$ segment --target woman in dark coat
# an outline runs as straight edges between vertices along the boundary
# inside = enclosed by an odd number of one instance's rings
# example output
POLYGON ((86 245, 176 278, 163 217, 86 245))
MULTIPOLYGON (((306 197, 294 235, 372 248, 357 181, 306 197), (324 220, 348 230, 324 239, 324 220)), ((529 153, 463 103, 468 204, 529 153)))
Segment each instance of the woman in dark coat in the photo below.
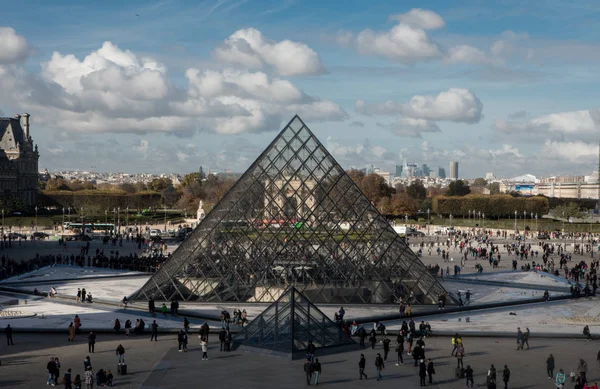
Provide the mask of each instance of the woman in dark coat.
POLYGON ((419 368, 420 386, 426 386, 425 377, 426 379, 427 371, 427 367, 424 361, 422 360, 420 360, 419 368))
POLYGON ((555 367, 555 362, 554 358, 552 354, 550 354, 546 361, 546 365, 547 369, 548 379, 550 379, 554 378, 554 374, 553 374, 555 367))

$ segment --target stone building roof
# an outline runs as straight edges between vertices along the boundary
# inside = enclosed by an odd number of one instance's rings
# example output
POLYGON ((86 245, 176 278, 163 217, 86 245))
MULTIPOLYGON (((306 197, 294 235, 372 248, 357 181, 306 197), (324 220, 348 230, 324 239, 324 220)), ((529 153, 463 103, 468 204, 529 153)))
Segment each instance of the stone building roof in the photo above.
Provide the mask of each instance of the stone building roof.
POLYGON ((16 150, 18 144, 23 144, 24 140, 26 140, 24 131, 20 123, 19 119, 15 118, 10 118, 4 117, 0 119, 0 148, 4 150, 16 150))

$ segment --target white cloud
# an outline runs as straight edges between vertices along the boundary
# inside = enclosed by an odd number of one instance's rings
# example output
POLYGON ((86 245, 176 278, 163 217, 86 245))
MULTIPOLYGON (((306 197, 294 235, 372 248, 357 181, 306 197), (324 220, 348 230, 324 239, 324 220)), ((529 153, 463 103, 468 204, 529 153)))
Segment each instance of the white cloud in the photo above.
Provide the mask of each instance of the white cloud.
POLYGON ((378 126, 389 130, 396 135, 401 136, 421 138, 423 133, 441 132, 441 131, 435 122, 429 120, 406 117, 402 117, 393 123, 387 124, 378 123, 378 126))
POLYGON ((497 119, 493 122, 492 127, 495 131, 507 135, 512 135, 517 134, 528 137, 527 139, 539 142, 540 139, 549 139, 553 141, 574 140, 594 140, 600 132, 600 109, 571 111, 550 114, 536 117, 526 121, 513 121, 497 119))
POLYGON ((597 161, 598 153, 598 147, 596 144, 578 141, 572 142, 558 142, 549 140, 544 143, 541 154, 543 158, 564 160, 574 164, 590 166, 597 161))
POLYGON ((369 163, 380 163, 384 161, 393 162, 396 156, 384 147, 376 145, 371 145, 368 139, 361 144, 349 144, 337 138, 331 136, 326 138, 325 144, 327 149, 345 168, 349 168, 352 165, 363 165, 369 163))
POLYGON ((316 52, 305 44, 286 40, 277 42, 266 39, 259 30, 251 28, 236 31, 218 47, 213 51, 216 59, 228 64, 257 69, 262 68, 266 65, 271 67, 279 74, 285 76, 321 74, 325 72, 325 68, 316 52))
POLYGON ((31 50, 27 41, 23 36, 17 34, 13 28, 9 27, 0 27, 0 64, 9 64, 21 61, 27 57, 31 50))
POLYGON ((491 57, 479 49, 468 45, 461 45, 450 48, 444 57, 443 62, 447 64, 461 64, 490 65, 498 66, 503 64, 503 59, 491 57))
POLYGON ((0 96, 0 102, 22 107, 35 112, 36 122, 59 130, 72 132, 161 133, 188 135, 196 131, 203 131, 229 134, 279 130, 282 122, 297 113, 309 121, 345 120, 347 113, 336 103, 305 94, 289 81, 270 77, 264 73, 225 69, 218 71, 191 68, 186 71, 187 85, 185 89, 176 88, 171 82, 166 67, 153 59, 139 56, 128 50, 124 50, 109 42, 105 42, 100 49, 92 52, 82 60, 72 55, 55 52, 49 60, 42 64, 41 77, 33 76, 23 69, 13 66, 0 69, 0 89, 6 92, 0 96))
POLYGON ((438 29, 444 27, 445 23, 441 16, 436 13, 432 11, 418 8, 415 8, 406 13, 389 16, 389 20, 395 20, 401 23, 409 25, 420 28, 426 30, 438 29))
POLYGON ((483 104, 476 95, 467 89, 459 88, 453 88, 441 92, 436 96, 423 96, 419 95, 413 96, 408 103, 402 103, 394 101, 389 101, 379 104, 368 104, 361 100, 357 101, 355 107, 357 112, 368 115, 391 115, 400 114, 412 118, 436 121, 448 121, 470 123, 476 123, 480 121, 482 117, 483 104))
POLYGON ((351 45, 354 37, 353 33, 349 31, 345 30, 339 30, 336 35, 335 39, 338 44, 339 45, 343 47, 347 47, 351 45))
POLYGON ((425 30, 417 27, 406 24, 398 24, 389 31, 378 33, 368 29, 364 30, 357 35, 356 40, 356 46, 359 53, 363 55, 374 55, 407 64, 412 64, 418 61, 436 58, 441 56, 441 51, 437 44, 430 40, 425 30))

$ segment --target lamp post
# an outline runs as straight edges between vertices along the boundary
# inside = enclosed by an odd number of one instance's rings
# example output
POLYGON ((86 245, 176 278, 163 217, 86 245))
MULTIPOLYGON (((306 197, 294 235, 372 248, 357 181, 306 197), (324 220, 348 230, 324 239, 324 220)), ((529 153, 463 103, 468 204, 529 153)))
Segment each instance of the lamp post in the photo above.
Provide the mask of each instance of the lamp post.
POLYGON ((64 230, 64 225, 65 213, 65 209, 63 206, 62 211, 62 227, 64 230))
POLYGON ((166 211, 167 209, 165 204, 164 206, 164 230, 166 233, 167 229, 167 215, 166 211))
POLYGON ((471 216, 471 211, 469 208, 468 213, 468 218, 470 222, 471 216))
POLYGON ((38 206, 36 206, 35 209, 36 214, 35 217, 35 230, 37 233, 38 229, 38 206))
POLYGON ((516 239, 517 227, 517 212, 516 209, 514 213, 515 217, 514 226, 514 231, 515 237, 516 239))
POLYGON ((483 227, 485 230, 485 215, 483 212, 482 215, 483 227))
POLYGON ((427 232, 429 236, 430 222, 430 209, 427 209, 428 221, 427 232))
POLYGON ((539 233, 538 226, 538 215, 536 212, 535 216, 536 226, 536 231, 538 231, 539 233))
POLYGON ((450 226, 452 226, 452 219, 453 217, 451 213, 449 216, 450 222, 450 226))
POLYGON ((525 232, 526 224, 525 226, 527 213, 526 211, 523 211, 524 218, 523 219, 524 226, 523 229, 525 232))
POLYGON ((115 222, 117 222, 116 215, 116 208, 113 208, 113 220, 114 228, 113 233, 116 234, 116 227, 117 223, 115 222))
POLYGON ((126 212, 126 229, 128 229, 128 218, 129 208, 127 205, 126 212))
POLYGON ((120 207, 117 207, 117 234, 121 233, 120 232, 120 207))
POLYGON ((481 224, 481 211, 478 211, 478 225, 481 224))
POLYGON ((1 236, 2 240, 4 236, 4 219, 5 211, 6 210, 2 209, 2 238, 1 236))
POLYGON ((83 235, 85 234, 84 217, 84 209, 85 208, 81 207, 81 234, 83 235))
POLYGON ((108 209, 105 209, 105 224, 109 224, 108 223, 107 219, 108 209))
POLYGON ((71 207, 68 207, 68 221, 70 225, 70 219, 71 207))

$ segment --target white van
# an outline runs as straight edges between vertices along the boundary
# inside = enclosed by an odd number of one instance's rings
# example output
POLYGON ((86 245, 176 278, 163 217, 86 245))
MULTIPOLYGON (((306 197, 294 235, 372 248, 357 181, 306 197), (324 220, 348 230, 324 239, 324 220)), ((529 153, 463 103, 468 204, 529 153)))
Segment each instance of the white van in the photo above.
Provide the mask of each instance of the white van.
POLYGON ((161 230, 159 229, 151 229, 150 232, 150 237, 160 237, 161 235, 161 230))

